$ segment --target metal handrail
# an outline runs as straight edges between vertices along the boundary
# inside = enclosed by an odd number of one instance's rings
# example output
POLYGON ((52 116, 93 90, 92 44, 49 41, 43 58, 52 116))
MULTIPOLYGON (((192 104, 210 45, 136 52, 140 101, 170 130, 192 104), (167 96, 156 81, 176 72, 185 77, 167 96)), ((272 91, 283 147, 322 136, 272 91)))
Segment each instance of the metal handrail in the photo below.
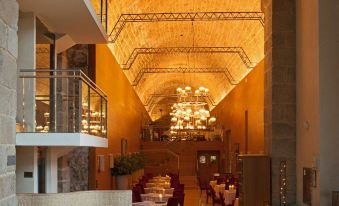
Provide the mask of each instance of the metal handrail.
POLYGON ((180 156, 174 152, 169 149, 145 149, 147 150, 143 149, 142 152, 166 152, 177 158, 177 164, 178 174, 180 170, 180 156))
POLYGON ((21 75, 18 77, 23 78, 63 78, 78 77, 82 80, 95 91, 101 95, 105 100, 107 100, 107 96, 105 92, 92 81, 85 73, 80 70, 72 69, 58 69, 54 70, 48 69, 26 69, 24 70, 20 70, 20 73, 26 73, 31 72, 40 73, 51 72, 55 73, 62 72, 62 73, 67 72, 74 72, 74 73, 74 75, 60 75, 56 74, 44 76, 28 75, 21 75), (77 76, 75 73, 79 73, 77 76))

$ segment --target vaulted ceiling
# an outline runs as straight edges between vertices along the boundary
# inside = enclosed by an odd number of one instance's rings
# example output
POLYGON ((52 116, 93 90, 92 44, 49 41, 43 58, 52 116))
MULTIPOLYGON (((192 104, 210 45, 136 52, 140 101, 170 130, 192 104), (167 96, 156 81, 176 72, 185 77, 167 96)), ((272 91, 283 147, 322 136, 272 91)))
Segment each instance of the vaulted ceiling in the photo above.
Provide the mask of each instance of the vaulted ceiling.
POLYGON ((264 17, 261 11, 261 0, 255 0, 149 0, 116 0, 110 2, 108 23, 111 43, 110 47, 118 62, 121 66, 130 82, 153 119, 157 118, 153 110, 158 110, 175 98, 176 87, 190 85, 195 89, 201 86, 207 87, 211 95, 206 99, 211 109, 217 104, 250 72, 252 68, 264 58, 264 17))

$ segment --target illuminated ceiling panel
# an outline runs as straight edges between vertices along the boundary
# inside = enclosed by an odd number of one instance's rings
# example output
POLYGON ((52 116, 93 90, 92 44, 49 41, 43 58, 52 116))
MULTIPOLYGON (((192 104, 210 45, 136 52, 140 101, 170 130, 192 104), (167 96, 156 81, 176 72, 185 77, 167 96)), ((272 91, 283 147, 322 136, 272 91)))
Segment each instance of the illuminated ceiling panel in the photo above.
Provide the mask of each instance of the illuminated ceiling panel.
POLYGON ((260 0, 179 0, 169 0, 165 1, 153 0, 119 0, 111 1, 109 15, 109 32, 113 31, 114 42, 109 45, 119 64, 126 69, 125 73, 132 85, 150 113, 157 103, 163 104, 172 99, 165 96, 174 94, 176 87, 189 84, 193 87, 205 86, 209 89, 214 103, 209 103, 210 108, 214 106, 224 98, 236 85, 231 83, 223 73, 219 72, 179 72, 175 71, 185 68, 208 68, 226 68, 237 83, 241 80, 250 72, 252 68, 264 58, 264 21, 260 0), (241 48, 249 59, 251 67, 235 52, 207 52, 201 53, 190 50, 183 52, 141 52, 136 55, 136 51, 144 49, 175 48, 211 48, 215 47, 222 48, 241 48), (172 72, 148 72, 141 77, 136 85, 135 81, 146 68, 172 68, 172 72), (118 34, 113 29, 119 19, 129 19, 123 25, 118 34), (164 96, 155 98, 153 105, 147 105, 147 101, 155 94, 160 94, 164 96), (200 16, 192 16, 191 20, 187 17, 198 12, 200 16), (236 17, 229 18, 232 11, 236 17), (219 12, 215 16, 210 12, 219 12), (167 13, 176 13, 171 16, 167 13), (210 18, 209 21, 202 18, 210 18), (148 23, 146 18, 150 19, 148 23), (221 19, 220 14, 224 19, 221 19))

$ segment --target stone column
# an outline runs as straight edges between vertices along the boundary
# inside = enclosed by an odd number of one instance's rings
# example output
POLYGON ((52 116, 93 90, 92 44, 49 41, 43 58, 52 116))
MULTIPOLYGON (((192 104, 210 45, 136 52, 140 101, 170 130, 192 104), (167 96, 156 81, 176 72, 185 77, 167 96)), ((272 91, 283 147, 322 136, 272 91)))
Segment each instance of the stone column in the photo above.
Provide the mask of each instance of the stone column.
POLYGON ((17 37, 18 23, 18 16, 19 8, 17 2, 14 0, 0 0, 0 205, 16 205, 16 191, 15 187, 16 183, 15 168, 16 163, 15 148, 16 99, 17 75, 17 66, 16 59, 17 61, 18 41, 17 37))
POLYGON ((271 205, 280 205, 280 161, 287 161, 287 205, 296 205, 296 39, 296 27, 295 0, 262 0, 262 9, 265 14, 265 103, 264 107, 265 141, 265 146, 266 152, 271 158, 271 205))

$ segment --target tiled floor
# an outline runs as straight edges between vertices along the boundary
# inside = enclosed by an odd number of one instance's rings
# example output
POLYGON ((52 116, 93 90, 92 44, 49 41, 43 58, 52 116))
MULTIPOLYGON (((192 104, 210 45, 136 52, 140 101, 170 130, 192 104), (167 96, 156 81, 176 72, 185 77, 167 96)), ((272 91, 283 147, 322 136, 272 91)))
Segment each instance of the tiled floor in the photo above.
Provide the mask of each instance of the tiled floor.
POLYGON ((205 190, 203 191, 201 195, 200 194, 200 190, 198 189, 185 189, 185 199, 184 206, 210 206, 212 205, 210 197, 207 205, 206 201, 206 195, 205 190))

